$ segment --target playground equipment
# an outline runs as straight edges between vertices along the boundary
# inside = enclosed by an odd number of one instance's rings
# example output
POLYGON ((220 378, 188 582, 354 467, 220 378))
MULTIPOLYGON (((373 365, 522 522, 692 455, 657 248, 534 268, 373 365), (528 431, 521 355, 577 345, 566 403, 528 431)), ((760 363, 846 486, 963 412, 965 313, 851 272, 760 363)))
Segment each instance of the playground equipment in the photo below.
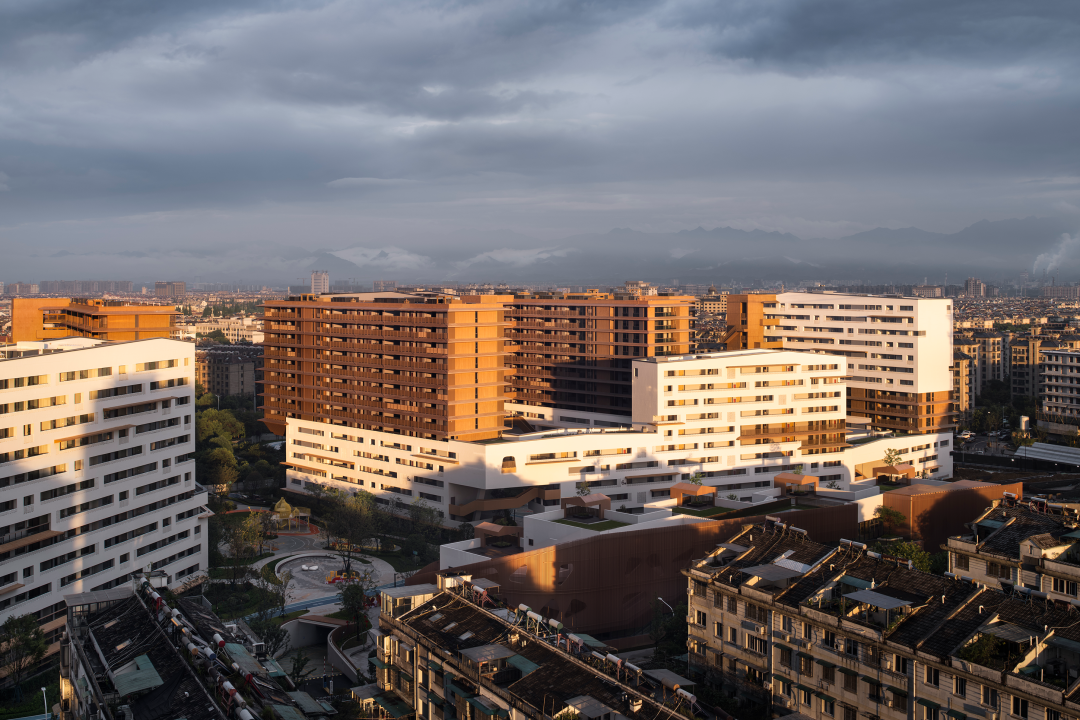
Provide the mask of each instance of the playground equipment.
POLYGON ((357 581, 361 578, 360 574, 356 571, 350 571, 347 576, 344 572, 334 570, 326 578, 326 582, 330 584, 357 581))

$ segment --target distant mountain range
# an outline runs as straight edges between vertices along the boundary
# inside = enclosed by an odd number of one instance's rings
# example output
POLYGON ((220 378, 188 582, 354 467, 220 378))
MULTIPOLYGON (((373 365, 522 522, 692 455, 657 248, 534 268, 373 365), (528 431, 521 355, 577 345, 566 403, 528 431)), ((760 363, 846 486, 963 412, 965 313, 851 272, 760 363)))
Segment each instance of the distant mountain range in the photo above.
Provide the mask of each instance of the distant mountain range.
POLYGON ((1061 240, 1063 235, 1080 234, 1077 227, 1060 219, 1033 217, 990 222, 983 220, 953 234, 935 233, 912 227, 897 229, 879 228, 836 239, 820 238, 803 239, 789 233, 741 230, 729 227, 701 228, 673 233, 649 233, 619 228, 603 234, 577 235, 555 243, 542 243, 517 234, 503 239, 491 234, 484 239, 492 249, 477 249, 475 242, 445 243, 436 252, 420 253, 397 247, 357 247, 321 252, 306 263, 306 268, 329 270, 332 279, 354 278, 362 283, 377 279, 394 279, 400 282, 489 281, 603 286, 629 279, 692 283, 731 282, 748 283, 754 280, 809 281, 882 281, 943 283, 947 273, 952 283, 962 283, 968 275, 1017 279, 1022 271, 1060 273, 1062 282, 1080 277, 1080 243, 1061 240))
POLYGON ((400 283, 495 282, 607 287, 631 278, 657 282, 752 284, 758 281, 780 281, 793 285, 809 282, 904 282, 959 283, 972 274, 988 281, 1017 280, 1021 272, 1055 275, 1059 284, 1080 280, 1080 225, 1062 218, 1029 218, 979 222, 950 235, 913 228, 878 228, 840 238, 800 238, 789 233, 721 227, 654 234, 620 227, 604 233, 578 235, 555 241, 541 241, 513 231, 455 232, 425 238, 407 246, 370 241, 341 249, 313 249, 311 245, 249 240, 205 245, 173 243, 155 251, 147 248, 103 250, 93 242, 80 249, 57 250, 27 245, 11 249, 0 264, 0 281, 108 278, 131 279, 139 283, 178 278, 191 281, 307 285, 311 269, 328 270, 332 280, 368 285, 374 280, 395 280, 400 283))

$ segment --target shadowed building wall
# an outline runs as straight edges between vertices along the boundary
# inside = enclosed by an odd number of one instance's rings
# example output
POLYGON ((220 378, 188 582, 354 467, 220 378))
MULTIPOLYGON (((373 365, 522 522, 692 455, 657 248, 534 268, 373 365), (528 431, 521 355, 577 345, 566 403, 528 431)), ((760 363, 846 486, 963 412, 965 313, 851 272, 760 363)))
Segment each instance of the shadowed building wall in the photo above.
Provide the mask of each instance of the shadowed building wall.
MULTIPOLYGON (((599 533, 594 537, 509 556, 485 560, 458 569, 501 584, 500 597, 513 607, 522 602, 546 617, 555 617, 573 632, 600 633, 639 630, 651 620, 654 599, 660 597, 676 607, 686 592, 686 582, 680 571, 741 530, 744 525, 764 522, 764 515, 621 533, 599 533)), ((854 504, 782 513, 783 520, 807 531, 809 539, 828 545, 857 535, 858 509, 854 504)), ((425 570, 409 578, 407 585, 434 582, 438 570, 425 570)))

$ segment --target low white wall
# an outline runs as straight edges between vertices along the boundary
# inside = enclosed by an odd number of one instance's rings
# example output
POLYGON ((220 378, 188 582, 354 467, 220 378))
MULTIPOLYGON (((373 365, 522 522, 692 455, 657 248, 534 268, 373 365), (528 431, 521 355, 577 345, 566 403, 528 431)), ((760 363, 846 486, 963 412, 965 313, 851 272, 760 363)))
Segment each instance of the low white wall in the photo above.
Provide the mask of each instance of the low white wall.
POLYGON ((880 495, 880 489, 877 485, 867 486, 862 486, 865 484, 860 484, 849 490, 831 490, 818 487, 817 497, 825 499, 831 499, 846 502, 854 502, 854 501, 880 495))
POLYGON ((288 648, 285 652, 280 652, 274 657, 281 657, 293 649, 307 647, 324 643, 328 635, 329 629, 309 623, 300 623, 298 619, 293 619, 283 624, 282 628, 288 633, 290 640, 288 648))
MULTIPOLYGON (((766 489, 758 489, 750 495, 752 502, 744 502, 740 500, 731 500, 726 497, 718 495, 715 500, 715 505, 719 507, 737 509, 750 508, 760 504, 774 502, 780 499, 784 499, 780 488, 770 488, 766 489)), ((741 491, 735 491, 737 495, 741 491)), ((740 494, 739 497, 747 497, 740 494)))
POLYGON ((471 549, 476 549, 482 546, 479 538, 474 538, 469 540, 445 544, 440 547, 440 570, 460 567, 482 561, 487 558, 467 551, 471 549))
POLYGON ((882 506, 883 502, 883 496, 879 493, 875 495, 859 499, 853 500, 853 502, 859 509, 859 514, 858 521, 863 522, 873 519, 876 508, 882 506))
POLYGON ((604 516, 605 520, 610 520, 635 525, 662 519, 672 515, 672 510, 665 508, 647 508, 647 512, 639 514, 623 513, 615 511, 606 511, 604 516))

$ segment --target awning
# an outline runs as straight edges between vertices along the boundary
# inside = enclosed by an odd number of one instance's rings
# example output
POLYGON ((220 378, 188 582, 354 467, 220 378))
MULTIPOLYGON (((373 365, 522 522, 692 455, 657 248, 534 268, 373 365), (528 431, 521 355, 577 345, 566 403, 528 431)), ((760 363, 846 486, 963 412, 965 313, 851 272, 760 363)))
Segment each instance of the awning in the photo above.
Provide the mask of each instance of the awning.
POLYGON ((950 709, 946 711, 946 715, 947 715, 958 720, 967 720, 967 715, 957 710, 950 709))
POLYGON ((773 564, 767 564, 744 569, 742 571, 743 573, 766 580, 775 581, 793 578, 802 576, 804 572, 788 568, 773 564))
POLYGON ((1008 623, 1002 623, 994 625, 984 625, 978 628, 978 632, 993 635, 1002 639, 1018 643, 1022 643, 1030 641, 1037 633, 1034 631, 1025 629, 1019 626, 1008 623))
POLYGON ((835 703, 836 702, 834 698, 825 694, 819 691, 814 694, 818 697, 831 703, 835 703))
POLYGON ((775 643, 774 648, 791 652, 792 649, 789 647, 779 643, 775 643))
POLYGON ((902 600, 871 590, 860 590, 843 597, 848 599, 869 604, 884 610, 889 610, 912 605, 910 601, 902 600))
POLYGON ((814 658, 815 662, 822 666, 826 668, 835 668, 838 667, 834 664, 822 659, 814 658))
POLYGON ((380 669, 389 669, 389 666, 384 662, 373 656, 369 656, 369 661, 373 664, 380 669))
POLYGON ((879 685, 882 683, 877 679, 868 675, 863 675, 860 679, 870 684, 879 685))
POLYGON ((889 691, 896 695, 907 695, 908 691, 904 689, 891 686, 886 686, 889 691))
POLYGON ((806 692, 811 693, 816 693, 817 689, 800 684, 796 684, 796 687, 806 692))
POLYGON ((837 670, 845 675, 856 676, 858 675, 858 672, 842 667, 837 667, 837 670))
POLYGON ((989 527, 994 528, 1000 528, 1004 523, 1004 521, 986 519, 978 522, 977 525, 989 527))
POLYGON ((840 582, 847 585, 861 589, 871 589, 871 582, 867 581, 847 575, 845 575, 840 578, 840 582))
POLYGON ((917 702, 922 705, 930 708, 936 710, 940 709, 940 705, 924 698, 920 697, 921 698, 917 698, 917 702))
POLYGON ((429 660, 428 663, 429 668, 434 671, 440 672, 444 671, 443 670, 442 666, 438 663, 432 660, 429 660))

